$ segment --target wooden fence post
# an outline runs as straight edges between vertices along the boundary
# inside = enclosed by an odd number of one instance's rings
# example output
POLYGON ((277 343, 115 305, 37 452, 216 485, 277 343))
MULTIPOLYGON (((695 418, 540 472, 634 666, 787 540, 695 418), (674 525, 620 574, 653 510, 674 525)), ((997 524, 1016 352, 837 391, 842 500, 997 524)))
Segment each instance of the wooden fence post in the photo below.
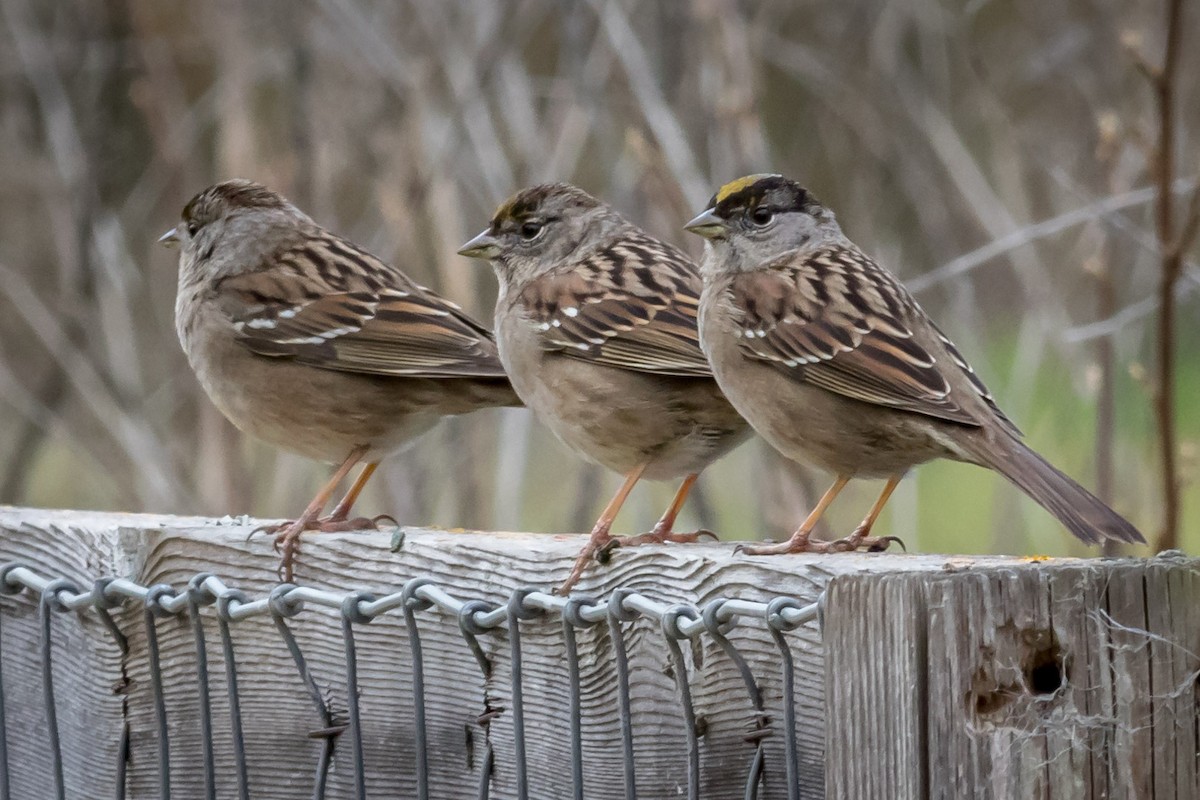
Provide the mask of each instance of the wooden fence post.
MULTIPOLYGON (((796 769, 801 798, 1199 798, 1197 711, 1200 669, 1200 562, 1180 556, 1138 561, 853 554, 760 559, 735 554, 727 543, 618 550, 609 565, 589 571, 579 591, 605 600, 620 586, 662 609, 678 603, 705 609, 722 597, 761 602, 783 595, 808 605, 825 593, 823 635, 815 620, 783 635, 793 659, 796 769)), ((698 733, 699 798, 742 797, 761 746, 760 798, 787 798, 781 652, 764 619, 742 618, 720 638, 702 629, 673 657, 658 620, 646 618, 576 629, 585 795, 590 800, 624 797, 615 654, 622 647, 628 656, 635 774, 639 798, 687 797, 689 765, 678 669, 684 671, 698 733), (737 660, 752 674, 763 705, 759 712, 737 660)), ((202 714, 195 622, 185 610, 148 620, 141 604, 132 600, 111 611, 128 647, 124 653, 95 610, 53 612, 50 645, 66 797, 109 796, 123 770, 129 798, 159 796, 159 723, 149 657, 151 621, 161 663, 171 785, 177 797, 204 797, 206 737, 218 796, 237 796, 237 764, 217 610, 197 608, 206 647, 210 714, 202 714)), ((305 684, 272 616, 263 613, 228 622, 238 684, 247 772, 252 798, 311 797, 316 765, 327 741, 335 742, 325 797, 355 796, 354 752, 347 734, 346 644, 340 611, 311 602, 287 623, 315 683, 305 684)), ((99 577, 122 577, 141 587, 165 584, 180 593, 198 573, 212 573, 254 601, 274 589, 276 557, 266 539, 246 540, 254 521, 0 508, 0 562, 19 562, 44 578, 66 578, 86 593, 99 577)), ((304 586, 344 595, 357 589, 384 596, 420 575, 451 597, 503 605, 522 586, 546 590, 562 577, 581 543, 578 536, 409 530, 395 553, 386 533, 316 535, 306 538, 297 576, 304 586)), ((477 797, 481 776, 490 775, 491 798, 516 797, 511 640, 503 625, 480 633, 473 652, 455 616, 435 606, 412 612, 422 655, 429 797, 477 797)), ((369 797, 414 797, 417 785, 413 642, 399 610, 353 625, 366 787, 369 797)), ((0 595, 0 663, 11 797, 47 797, 52 766, 43 698, 43 648, 37 595, 11 583, 0 595)), ((561 619, 550 614, 520 622, 527 783, 532 799, 570 797, 572 692, 561 619)))

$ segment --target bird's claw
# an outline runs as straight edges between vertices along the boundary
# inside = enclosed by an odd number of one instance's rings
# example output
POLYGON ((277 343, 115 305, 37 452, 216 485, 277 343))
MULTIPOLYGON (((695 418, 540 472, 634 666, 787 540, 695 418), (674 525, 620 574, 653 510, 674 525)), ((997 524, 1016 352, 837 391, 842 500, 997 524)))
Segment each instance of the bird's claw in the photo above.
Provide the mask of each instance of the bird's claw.
POLYGON ((380 521, 387 521, 393 527, 398 529, 402 527, 400 523, 395 518, 388 514, 381 514, 369 519, 371 526, 378 530, 380 521))
POLYGON ((291 524, 291 520, 280 523, 269 523, 260 525, 251 530, 246 539, 247 542, 251 541, 254 537, 260 534, 274 534, 291 524))
POLYGON ((866 552, 883 552, 887 551, 892 543, 897 543, 906 554, 907 548, 902 539, 896 536, 888 535, 889 536, 874 537, 873 540, 864 540, 863 544, 866 546, 866 552))
POLYGON ((624 545, 620 537, 613 537, 597 548, 593 556, 597 562, 602 565, 608 564, 612 557, 613 552, 624 545))

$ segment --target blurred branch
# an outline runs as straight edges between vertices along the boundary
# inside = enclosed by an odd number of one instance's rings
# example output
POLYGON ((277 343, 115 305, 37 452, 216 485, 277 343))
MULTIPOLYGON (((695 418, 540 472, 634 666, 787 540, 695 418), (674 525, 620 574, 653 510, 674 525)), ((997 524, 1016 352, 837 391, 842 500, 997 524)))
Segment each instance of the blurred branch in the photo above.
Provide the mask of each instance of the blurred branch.
MULTIPOLYGON (((1114 343, 1112 337, 1102 337, 1096 341, 1094 350, 1098 370, 1097 401, 1095 428, 1095 452, 1096 496, 1113 506, 1115 417, 1116 405, 1115 381, 1116 363, 1114 343)), ((1111 267, 1112 247, 1106 238, 1089 271, 1096 278, 1096 298, 1098 315, 1106 317, 1112 316, 1116 307, 1116 292, 1111 267)), ((1106 540, 1104 544, 1104 555, 1116 556, 1120 549, 1120 543, 1114 540, 1106 540)))
POLYGON ((31 392, 23 387, 4 362, 0 359, 0 398, 16 408, 23 417, 25 422, 16 438, 16 444, 2 457, 5 470, 0 478, 0 502, 18 503, 23 495, 23 491, 32 473, 30 466, 39 447, 50 431, 65 393, 65 381, 61 370, 55 370, 45 379, 37 390, 31 392))
MULTIPOLYGON (((1077 343, 1112 335, 1138 320, 1150 316, 1159 308, 1161 298, 1157 293, 1122 308, 1109 318, 1066 329, 1061 338, 1068 343, 1077 343)), ((1175 287, 1174 296, 1176 301, 1191 295, 1200 285, 1200 268, 1190 264, 1183 276, 1186 280, 1175 287)))
MULTIPOLYGON (((976 249, 957 257, 937 268, 908 280, 906 285, 915 293, 920 293, 946 281, 970 272, 991 260, 1035 241, 1049 237, 1086 222, 1101 220, 1120 210, 1148 203, 1155 200, 1158 190, 1153 186, 1107 197, 1035 224, 1025 226, 999 237, 976 249)), ((1194 177, 1175 181, 1173 189, 1180 192, 1196 189, 1200 184, 1194 177)))
POLYGON ((593 7, 602 6, 598 9, 605 33, 624 69, 628 83, 642 110, 643 115, 686 199, 690 202, 697 202, 711 192, 711 182, 702 173, 679 119, 671 111, 672 107, 655 81, 656 73, 620 2, 592 2, 593 7))
MULTIPOLYGON (((1038 223, 1030 225, 993 240, 974 250, 957 257, 937 268, 906 281, 910 290, 918 294, 967 273, 1012 250, 1055 235, 1078 225, 1093 221, 1121 221, 1118 211, 1155 201, 1158 190, 1152 186, 1111 196, 1038 223)), ((1156 294, 1122 308, 1107 318, 1065 329, 1060 337, 1061 341, 1072 344, 1110 335, 1155 312, 1161 303, 1160 296, 1156 294)), ((1187 282, 1175 286, 1174 295, 1177 300, 1191 294, 1200 284, 1200 265, 1185 260, 1187 282)), ((1173 190, 1178 193, 1200 189, 1200 181, 1193 177, 1175 180, 1173 190)))
POLYGON ((1176 101, 1178 67, 1183 21, 1183 0, 1168 0, 1165 50, 1162 67, 1152 66, 1128 36, 1124 43, 1133 56, 1134 63, 1152 85, 1157 107, 1158 137, 1152 153, 1154 174, 1157 184, 1156 209, 1156 231, 1161 254, 1161 264, 1156 352, 1157 382, 1154 404, 1157 421, 1163 486, 1163 525, 1157 547, 1160 551, 1178 548, 1182 499, 1177 460, 1178 443, 1175 414, 1176 350, 1175 330, 1176 310, 1176 287, 1183 273, 1185 251, 1190 245, 1200 222, 1200 187, 1194 188, 1181 225, 1176 216, 1175 200, 1172 191, 1175 172, 1176 101))
POLYGON ((176 506, 183 493, 166 458, 162 442, 139 420, 124 410, 113 396, 103 377, 86 356, 75 346, 56 313, 43 303, 33 288, 22 275, 0 262, 0 287, 9 298, 13 308, 50 353, 68 382, 101 423, 103 429, 121 445, 130 462, 142 465, 133 476, 141 481, 139 492, 143 501, 168 507, 176 506))
POLYGON ((45 130, 55 166, 58 170, 63 184, 72 191, 90 191, 83 179, 87 175, 85 150, 77 122, 69 101, 66 89, 57 70, 47 68, 46 60, 51 58, 52 49, 42 36, 35 34, 30 19, 32 10, 26 0, 4 0, 0 5, 0 15, 11 32, 16 52, 40 105, 44 118, 45 130))

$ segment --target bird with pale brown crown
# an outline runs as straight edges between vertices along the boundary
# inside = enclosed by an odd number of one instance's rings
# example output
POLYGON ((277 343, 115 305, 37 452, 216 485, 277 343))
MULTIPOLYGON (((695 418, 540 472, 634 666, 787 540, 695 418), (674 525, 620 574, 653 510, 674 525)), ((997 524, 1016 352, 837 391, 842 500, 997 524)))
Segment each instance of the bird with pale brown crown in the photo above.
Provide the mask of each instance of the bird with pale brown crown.
POLYGON ((1061 521, 1072 534, 1091 545, 1107 538, 1131 543, 1145 541, 1135 527, 1023 443, 1020 434, 960 352, 895 277, 845 237, 832 212, 796 182, 779 175, 753 175, 722 186, 687 229, 707 239, 701 270, 704 282, 699 312, 700 341, 724 393, 763 438, 789 459, 818 464, 836 475, 835 482, 787 542, 744 547, 748 554, 845 551, 886 548, 891 537, 871 537, 872 528, 894 488, 911 467, 939 457, 980 465, 999 472, 1061 521), (886 488, 860 525, 848 537, 832 542, 813 542, 809 536, 826 508, 852 477, 886 478, 886 488))
POLYGON ((301 535, 305 530, 340 531, 375 527, 379 519, 350 518, 351 507, 381 460, 407 446, 444 416, 462 414, 489 407, 521 405, 503 372, 490 332, 455 305, 409 279, 402 271, 320 226, 283 197, 258 183, 232 179, 199 192, 184 208, 181 223, 159 240, 180 248, 176 322, 178 336, 192 369, 214 404, 239 429, 276 446, 313 459, 340 465, 298 519, 262 528, 275 536, 283 580, 291 581, 301 535), (364 468, 329 516, 320 516, 339 484, 359 462, 364 468))
POLYGON ((569 592, 593 556, 615 545, 695 541, 699 533, 675 533, 675 520, 700 472, 747 437, 750 429, 719 391, 697 342, 696 316, 701 282, 696 267, 681 251, 648 235, 601 201, 571 185, 554 183, 525 189, 499 207, 488 228, 462 247, 461 254, 490 261, 501 284, 494 320, 500 358, 522 400, 557 437, 577 453, 624 476, 624 481, 595 524, 589 540, 558 592, 569 592), (649 534, 612 537, 612 523, 632 488, 642 477, 654 480, 684 479, 673 501, 649 534))

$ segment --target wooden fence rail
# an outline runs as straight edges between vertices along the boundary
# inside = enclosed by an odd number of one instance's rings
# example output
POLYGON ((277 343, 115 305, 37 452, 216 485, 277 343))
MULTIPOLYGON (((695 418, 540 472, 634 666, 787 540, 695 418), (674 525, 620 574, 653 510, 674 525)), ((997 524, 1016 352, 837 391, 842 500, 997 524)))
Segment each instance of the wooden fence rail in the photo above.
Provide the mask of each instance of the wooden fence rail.
MULTIPOLYGON (((767 798, 1200 798, 1200 561, 1172 554, 1145 561, 853 554, 754 559, 708 544, 617 551, 609 565, 590 572, 577 591, 611 602, 618 587, 637 596, 630 619, 574 629, 578 664, 568 659, 562 618, 547 613, 479 632, 475 654, 454 615, 436 606, 410 608, 419 651, 401 609, 352 625, 358 692, 348 695, 346 633, 342 611, 313 602, 286 623, 315 681, 305 684, 271 614, 221 618, 215 608, 151 615, 134 599, 109 610, 125 648, 95 610, 47 612, 19 580, 0 587, 0 675, 6 772, 0 775, 0 798, 54 797, 55 767, 45 697, 46 625, 66 798, 161 795, 161 751, 168 759, 172 797, 239 796, 240 761, 253 798, 311 798, 321 753, 333 742, 324 797, 476 798, 483 775, 491 798, 624 798, 629 773, 640 797, 767 798), (824 594, 823 617, 782 632, 751 616, 674 641, 654 615, 679 604, 704 610, 720 597, 759 602, 785 596, 806 607, 824 594), (572 791, 573 703, 577 703, 583 794, 572 791), (348 724, 357 705, 365 786, 358 786, 348 724), (239 714, 231 716, 225 659, 234 652, 239 714), (793 683, 794 737, 784 735, 787 678, 793 683), (624 720, 617 663, 627 657, 628 705, 624 720), (415 669, 424 675, 423 725, 413 693, 415 669), (207 682, 198 678, 197 629, 206 648, 207 682), (631 774, 623 761, 624 730, 633 735, 631 774), (244 747, 234 746, 233 719, 241 720, 244 747), (793 749, 795 782, 788 780, 786 750, 793 749), (520 654, 520 680, 513 681, 514 652, 520 654)), ((254 601, 275 589, 275 557, 266 539, 246 540, 254 522, 0 507, 0 560, 89 592, 97 578, 122 578, 141 588, 165 584, 178 594, 205 572, 254 601)), ((422 576, 447 597, 503 605, 523 586, 546 591, 566 573, 580 537, 406 529, 398 551, 385 533, 318 535, 306 539, 297 582, 342 596, 359 589, 381 597, 422 576)))

